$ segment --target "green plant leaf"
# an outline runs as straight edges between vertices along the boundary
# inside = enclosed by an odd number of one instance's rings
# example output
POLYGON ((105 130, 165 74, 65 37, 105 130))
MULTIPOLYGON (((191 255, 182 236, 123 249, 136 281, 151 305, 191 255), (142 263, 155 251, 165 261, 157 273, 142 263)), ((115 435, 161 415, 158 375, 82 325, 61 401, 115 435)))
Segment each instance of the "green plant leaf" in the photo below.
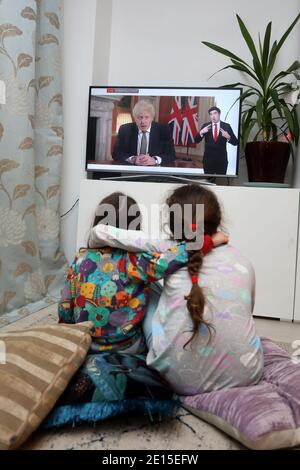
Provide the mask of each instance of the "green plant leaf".
POLYGON ((235 66, 227 66, 232 68, 243 72, 249 75, 256 81, 260 84, 260 81, 250 69, 249 71, 249 68, 242 64, 240 64, 236 61, 232 60, 235 66))
POLYGON ((299 20, 300 16, 300 12, 287 30, 283 35, 278 43, 277 42, 277 41, 274 42, 271 50, 269 63, 268 66, 268 77, 270 76, 271 72, 272 71, 279 51, 290 33, 296 24, 299 20))
POLYGON ((283 105, 282 104, 282 108, 286 118, 289 128, 289 129, 293 134, 294 132, 294 121, 293 116, 288 107, 289 106, 283 105))
MULTIPOLYGON (((239 99, 242 106, 241 139, 244 146, 247 142, 250 133, 255 132, 254 141, 262 137, 265 141, 276 140, 281 133, 287 133, 289 128, 292 134, 291 147, 292 149, 300 137, 299 120, 296 110, 296 98, 300 96, 300 89, 295 87, 292 81, 300 80, 300 61, 296 60, 285 70, 274 74, 274 66, 278 57, 278 53, 290 33, 300 18, 300 12, 278 42, 276 40, 271 44, 272 22, 268 23, 263 35, 258 34, 258 44, 256 45, 252 36, 240 16, 236 15, 241 34, 252 57, 252 63, 239 57, 229 50, 209 42, 203 42, 203 44, 215 51, 229 58, 231 64, 224 67, 215 73, 229 69, 239 72, 250 78, 249 83, 237 82, 225 85, 219 88, 242 87, 243 91, 239 99), (291 103, 285 102, 286 94, 295 90, 291 103)), ((236 100, 231 107, 235 105, 236 100)))
POLYGON ((279 51, 282 46, 286 40, 288 36, 300 18, 300 12, 296 17, 295 19, 284 34, 283 35, 278 43, 276 51, 276 53, 277 55, 279 51))
POLYGON ((274 66, 277 55, 276 51, 277 45, 277 41, 274 41, 269 56, 269 60, 267 66, 266 76, 265 77, 265 78, 267 82, 269 78, 274 66))
POLYGON ((263 54, 263 49, 261 39, 260 32, 259 34, 259 48, 261 60, 262 60, 263 54))
POLYGON ((274 89, 270 91, 274 104, 277 110, 280 117, 282 117, 282 110, 278 95, 276 89, 274 89))
POLYGON ((277 126, 273 123, 271 124, 272 134, 272 140, 277 140, 277 126))
POLYGON ((242 145, 244 149, 246 145, 248 140, 249 135, 254 126, 255 124, 256 126, 256 121, 257 120, 254 119, 250 120, 246 127, 243 129, 242 134, 242 145))
POLYGON ((270 42, 272 26, 272 22, 269 22, 267 26, 264 38, 263 48, 262 59, 262 67, 267 73, 268 56, 269 58, 270 42))
POLYGON ((275 84, 279 79, 284 77, 290 74, 292 74, 296 71, 300 69, 300 62, 297 60, 296 59, 286 71, 283 71, 277 74, 271 81, 269 86, 271 86, 275 84))
POLYGON ((291 113, 293 117, 294 123, 293 135, 293 139, 296 145, 298 145, 299 137, 300 132, 299 125, 298 117, 296 109, 293 109, 291 113))
POLYGON ((262 122, 263 112, 263 101, 262 97, 260 97, 257 102, 256 105, 256 109, 257 119, 260 126, 262 122))
POLYGON ((218 88, 235 88, 240 86, 244 87, 248 87, 252 89, 254 89, 258 91, 257 89, 253 87, 248 84, 246 84, 239 82, 235 82, 235 83, 223 85, 218 88))
POLYGON ((237 15, 235 16, 237 17, 240 29, 246 43, 251 53, 253 58, 256 58, 259 63, 259 59, 254 42, 250 34, 241 18, 237 15))
POLYGON ((221 54, 229 57, 232 59, 236 60, 247 65, 247 63, 237 56, 228 50, 225 49, 212 43, 206 42, 207 41, 202 41, 203 44, 221 54))
POLYGON ((263 89, 265 85, 265 79, 261 63, 255 58, 253 58, 253 64, 254 70, 257 76, 256 80, 260 83, 260 85, 262 88, 263 89))
POLYGON ((256 49, 255 44, 249 32, 241 18, 237 15, 236 15, 239 24, 240 30, 253 58, 253 63, 254 69, 259 77, 263 80, 263 76, 261 64, 260 62, 258 53, 256 49))
POLYGON ((228 110, 225 117, 225 122, 226 120, 228 115, 231 110, 235 104, 239 101, 243 102, 244 97, 250 96, 255 93, 248 91, 244 92, 246 93, 242 93, 240 97, 235 100, 228 110))

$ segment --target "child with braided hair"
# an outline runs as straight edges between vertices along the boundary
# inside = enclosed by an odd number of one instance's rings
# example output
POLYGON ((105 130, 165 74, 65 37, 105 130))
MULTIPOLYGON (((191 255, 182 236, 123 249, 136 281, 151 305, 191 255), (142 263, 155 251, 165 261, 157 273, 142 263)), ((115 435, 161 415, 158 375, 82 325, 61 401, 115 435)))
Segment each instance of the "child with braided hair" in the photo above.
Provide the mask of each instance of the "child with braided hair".
MULTIPOLYGON (((154 299, 150 299, 144 324, 144 330, 149 350, 147 357, 147 365, 159 372, 177 394, 190 395, 231 387, 243 386, 258 383, 263 370, 263 354, 260 339, 256 334, 252 313, 254 305, 255 277, 251 263, 235 248, 224 242, 204 256, 201 250, 187 250, 187 264, 180 269, 165 277, 163 289, 156 285, 156 295, 154 299)), ((196 205, 204 205, 204 232, 206 237, 225 237, 217 231, 221 228, 222 217, 220 205, 214 193, 201 185, 192 184, 182 186, 176 189, 166 201, 170 209, 176 204, 183 208, 188 204, 192 206, 192 228, 196 229, 202 221, 197 219, 196 205)), ((185 239, 184 230, 178 231, 178 224, 184 227, 186 220, 175 220, 174 212, 170 210, 169 224, 175 243, 183 243, 191 240, 185 239)), ((132 250, 143 250, 151 241, 143 240, 134 246, 137 235, 129 231, 126 240, 121 247, 126 250, 126 242, 132 250)), ((106 243, 115 245, 119 239, 125 240, 125 236, 120 237, 116 232, 109 242, 107 231, 104 237, 106 243)), ((100 242, 103 235, 101 225, 94 228, 93 236, 100 242)))

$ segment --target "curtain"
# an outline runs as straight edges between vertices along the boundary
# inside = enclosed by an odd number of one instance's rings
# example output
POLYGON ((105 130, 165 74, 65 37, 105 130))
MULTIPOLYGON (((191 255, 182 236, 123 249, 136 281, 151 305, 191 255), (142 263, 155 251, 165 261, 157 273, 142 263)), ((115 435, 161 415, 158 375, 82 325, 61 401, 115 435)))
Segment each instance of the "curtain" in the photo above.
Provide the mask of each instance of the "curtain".
POLYGON ((60 217, 59 211, 61 162, 63 151, 62 86, 60 54, 61 54, 61 32, 62 10, 61 0, 0 0, 0 326, 37 310, 56 300, 66 267, 65 259, 59 248, 60 217))

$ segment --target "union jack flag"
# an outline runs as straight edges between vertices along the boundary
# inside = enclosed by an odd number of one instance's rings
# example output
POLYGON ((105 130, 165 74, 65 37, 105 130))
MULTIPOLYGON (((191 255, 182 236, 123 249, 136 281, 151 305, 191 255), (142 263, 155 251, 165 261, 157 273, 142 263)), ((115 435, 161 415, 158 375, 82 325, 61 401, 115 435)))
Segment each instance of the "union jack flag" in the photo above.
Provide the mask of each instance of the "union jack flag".
POLYGON ((182 115, 182 97, 178 96, 180 97, 174 97, 173 103, 172 104, 172 108, 169 117, 168 123, 171 129, 172 134, 174 142, 175 146, 176 145, 180 144, 180 139, 181 135, 180 133, 183 120, 182 115))
POLYGON ((183 112, 183 120, 181 136, 181 141, 184 146, 195 143, 195 137, 198 131, 197 128, 197 121, 198 107, 196 97, 189 97, 185 99, 185 104, 183 112))

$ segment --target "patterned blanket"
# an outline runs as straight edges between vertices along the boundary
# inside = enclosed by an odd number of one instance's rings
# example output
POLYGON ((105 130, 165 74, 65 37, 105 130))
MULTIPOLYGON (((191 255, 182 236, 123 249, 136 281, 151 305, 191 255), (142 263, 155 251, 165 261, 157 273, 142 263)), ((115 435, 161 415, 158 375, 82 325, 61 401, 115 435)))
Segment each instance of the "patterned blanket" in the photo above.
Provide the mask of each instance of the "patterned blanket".
POLYGON ((89 354, 84 364, 75 375, 44 424, 45 427, 57 426, 68 423, 75 423, 85 421, 97 421, 121 414, 135 411, 147 413, 152 421, 157 412, 160 419, 163 414, 171 414, 177 407, 178 403, 173 393, 164 380, 154 371, 147 367, 145 354, 107 353, 89 354))

